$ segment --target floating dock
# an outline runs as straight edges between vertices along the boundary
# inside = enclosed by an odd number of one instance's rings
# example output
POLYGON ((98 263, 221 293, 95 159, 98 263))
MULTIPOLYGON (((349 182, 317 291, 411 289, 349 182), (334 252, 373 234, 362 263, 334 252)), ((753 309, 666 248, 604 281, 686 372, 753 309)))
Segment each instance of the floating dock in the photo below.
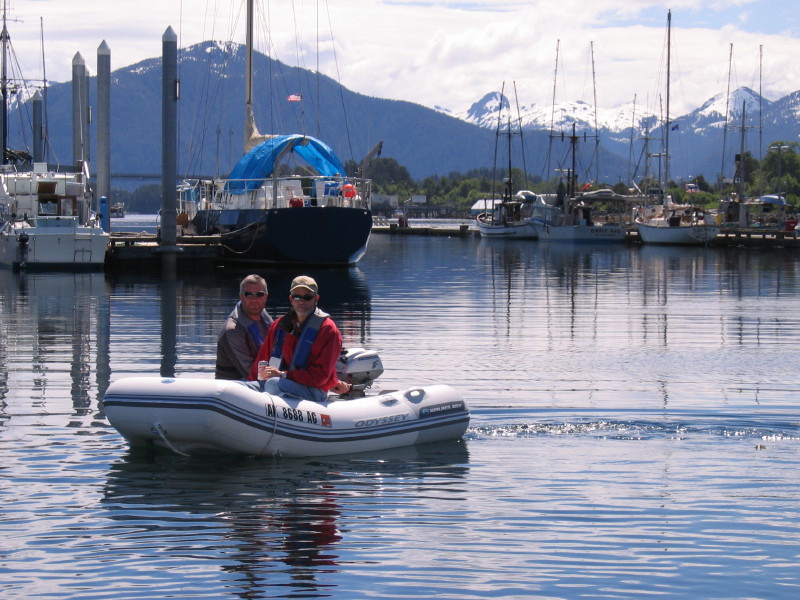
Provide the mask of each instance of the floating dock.
MULTIPOLYGON (((112 233, 106 257, 106 267, 113 269, 152 269, 158 265, 161 253, 169 250, 162 248, 157 235, 142 233, 130 234, 112 233)), ((786 248, 800 248, 800 240, 796 232, 761 228, 726 228, 707 246, 720 247, 786 248)), ((219 235, 209 236, 178 236, 175 252, 178 264, 205 267, 222 262, 224 252, 219 235)), ((373 225, 372 233, 383 235, 453 237, 464 238, 479 238, 480 234, 475 228, 465 224, 454 226, 414 226, 400 227, 394 223, 373 225)), ((635 244, 641 243, 635 227, 629 227, 625 241, 635 244)), ((524 243, 537 244, 536 240, 524 243)))
MULTIPOLYGON (((800 239, 795 231, 787 231, 769 228, 757 227, 742 228, 738 227, 724 227, 718 236, 707 243, 708 246, 719 247, 745 247, 768 248, 800 248, 800 239)), ((632 226, 627 229, 626 241, 637 244, 641 243, 636 226, 632 226)))
POLYGON ((372 234, 411 235, 454 237, 476 237, 480 235, 477 229, 472 229, 470 225, 464 224, 456 226, 441 227, 435 226, 408 226, 400 227, 397 223, 374 224, 372 230, 372 234))
MULTIPOLYGON (((161 253, 167 251, 161 247, 159 237, 151 233, 112 233, 106 257, 106 266, 117 269, 121 268, 148 269, 157 266, 161 253)), ((210 236, 177 236, 176 256, 178 263, 201 263, 206 266, 210 263, 216 263, 222 260, 224 253, 220 235, 210 236)), ((395 223, 375 226, 371 229, 373 234, 459 237, 478 237, 480 232, 470 229, 470 225, 461 225, 453 227, 398 227, 395 223)))
MULTIPOLYGON (((153 234, 138 233, 134 234, 126 234, 112 233, 106 253, 105 266, 112 270, 149 270, 158 268, 161 260, 161 254, 167 250, 161 246, 159 237, 153 234)), ((219 236, 192 236, 188 238, 178 236, 175 251, 178 264, 184 266, 188 265, 200 267, 213 266, 221 260, 223 255, 223 249, 219 236)))

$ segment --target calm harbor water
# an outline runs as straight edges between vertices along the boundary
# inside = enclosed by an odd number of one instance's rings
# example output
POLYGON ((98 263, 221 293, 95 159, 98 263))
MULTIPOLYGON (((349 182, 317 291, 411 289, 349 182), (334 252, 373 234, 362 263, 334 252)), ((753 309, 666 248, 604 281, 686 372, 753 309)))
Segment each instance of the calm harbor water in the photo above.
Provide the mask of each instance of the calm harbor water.
MULTIPOLYGON (((5 599, 272 598, 796 598, 800 592, 800 407, 796 396, 800 377, 800 254, 795 251, 611 246, 580 247, 460 238, 373 236, 368 253, 355 269, 312 271, 320 283, 321 303, 339 323, 347 345, 379 349, 387 370, 375 388, 392 389, 442 382, 458 387, 472 409, 472 424, 463 441, 366 455, 308 460, 201 459, 132 453, 103 416, 102 395, 109 382, 124 376, 162 373, 212 378, 217 329, 234 302, 241 269, 180 273, 176 281, 160 281, 157 275, 0 273, 0 575, 0 593, 5 599)), ((271 292, 268 310, 283 313, 293 271, 265 270, 271 292)))

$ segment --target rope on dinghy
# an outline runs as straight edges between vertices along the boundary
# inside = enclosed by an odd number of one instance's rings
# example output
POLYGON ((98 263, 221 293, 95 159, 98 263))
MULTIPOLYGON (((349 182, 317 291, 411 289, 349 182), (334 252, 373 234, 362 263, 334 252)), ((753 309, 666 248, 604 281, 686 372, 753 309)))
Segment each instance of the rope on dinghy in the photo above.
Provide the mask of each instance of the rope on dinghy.
MULTIPOLYGON (((269 399, 272 406, 273 414, 273 427, 268 439, 267 439, 258 455, 262 455, 267 447, 269 446, 273 439, 277 428, 277 411, 274 397, 270 394, 266 394, 269 399)), ((265 403, 266 410, 267 416, 269 413, 269 406, 265 403)))
POLYGON ((166 431, 160 423, 156 423, 151 426, 151 432, 157 434, 168 448, 177 454, 184 456, 189 457, 190 455, 178 449, 167 439, 166 435, 166 431))

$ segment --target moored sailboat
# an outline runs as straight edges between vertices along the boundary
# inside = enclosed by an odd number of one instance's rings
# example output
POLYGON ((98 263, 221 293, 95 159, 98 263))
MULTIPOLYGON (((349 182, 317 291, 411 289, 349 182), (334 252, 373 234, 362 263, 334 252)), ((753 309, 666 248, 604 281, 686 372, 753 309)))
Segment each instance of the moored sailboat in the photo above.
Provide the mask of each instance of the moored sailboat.
POLYGON ((556 195, 538 198, 534 206, 532 221, 539 241, 572 242, 623 242, 626 237, 626 229, 624 223, 624 214, 627 199, 611 190, 603 188, 595 190, 578 192, 575 174, 577 144, 579 139, 573 122, 572 136, 568 136, 571 146, 572 168, 568 170, 566 187, 561 181, 556 195))
MULTIPOLYGON (((645 243, 668 245, 704 245, 715 239, 721 231, 721 227, 715 224, 715 220, 702 209, 691 205, 675 205, 668 196, 662 194, 663 200, 661 204, 649 207, 638 207, 634 220, 640 240, 645 243)), ((669 138, 671 129, 670 112, 670 77, 671 11, 668 11, 667 24, 667 64, 666 87, 666 116, 664 128, 665 183, 669 182, 670 164, 669 138)))
POLYGON ((537 195, 528 191, 520 191, 512 199, 509 195, 505 195, 502 201, 494 204, 490 209, 481 213, 476 216, 476 224, 481 237, 494 238, 536 239, 536 231, 531 220, 534 205, 537 195))
MULTIPOLYGON (((497 155, 501 133, 505 133, 507 140, 507 175, 504 179, 504 188, 500 200, 496 202, 493 190, 490 208, 486 206, 488 201, 484 201, 484 211, 476 215, 476 224, 481 237, 494 238, 537 239, 536 232, 531 221, 533 206, 537 198, 535 193, 525 190, 513 194, 512 161, 512 131, 510 117, 505 132, 501 132, 502 112, 505 98, 503 86, 498 103, 498 120, 495 139, 495 172, 497 167, 497 155)), ((518 135, 522 138, 522 128, 520 124, 518 135)), ((523 172, 525 172, 524 161, 524 144, 523 147, 523 172)))
MULTIPOLYGON (((372 225, 371 202, 371 181, 362 177, 347 177, 343 165, 331 147, 322 141, 304 134, 274 135, 261 136, 256 128, 253 110, 252 60, 253 52, 253 0, 247 0, 247 57, 245 91, 245 153, 226 179, 184 181, 178 188, 180 205, 189 231, 202 236, 219 235, 226 262, 250 262, 280 264, 349 265, 358 261, 366 251, 372 225), (286 166, 280 162, 290 156, 299 164, 293 174, 284 174, 286 166)), ((380 142, 367 156, 362 165, 382 150, 380 142)))
POLYGON ((669 203, 651 207, 639 207, 635 223, 642 243, 681 245, 700 245, 709 243, 719 235, 721 227, 715 224, 714 217, 702 209, 689 205, 676 205, 669 203))
POLYGON ((623 217, 626 198, 607 189, 600 189, 593 192, 567 197, 559 194, 550 199, 540 198, 534 206, 533 222, 539 241, 570 242, 624 242, 626 235, 623 217))

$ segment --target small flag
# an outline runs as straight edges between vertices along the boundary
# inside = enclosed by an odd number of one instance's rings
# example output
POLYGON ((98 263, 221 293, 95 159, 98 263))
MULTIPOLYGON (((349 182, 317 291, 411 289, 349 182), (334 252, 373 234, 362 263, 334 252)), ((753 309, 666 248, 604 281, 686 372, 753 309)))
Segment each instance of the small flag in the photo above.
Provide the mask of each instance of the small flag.
POLYGON ((287 101, 292 102, 298 102, 302 101, 302 95, 300 94, 292 94, 288 96, 287 101))

